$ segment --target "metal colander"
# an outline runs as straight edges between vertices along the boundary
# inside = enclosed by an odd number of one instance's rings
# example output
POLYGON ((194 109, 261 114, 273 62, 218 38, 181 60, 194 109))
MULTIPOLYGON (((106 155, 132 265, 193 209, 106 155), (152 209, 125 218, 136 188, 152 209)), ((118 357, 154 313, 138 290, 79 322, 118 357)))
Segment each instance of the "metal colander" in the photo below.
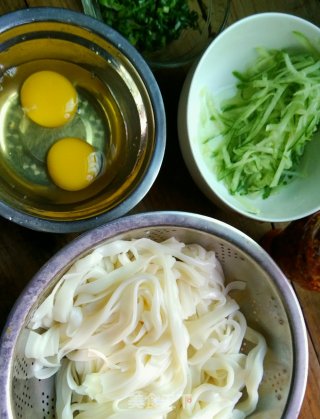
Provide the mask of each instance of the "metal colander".
POLYGON ((255 419, 267 417, 292 419, 297 418, 303 400, 306 384, 308 365, 308 354, 306 330, 300 306, 290 285, 277 266, 263 249, 249 237, 225 223, 203 216, 180 212, 156 212, 128 216, 83 234, 56 254, 35 276, 21 295, 10 315, 2 336, 0 355, 0 393, 0 418, 18 418, 47 419, 55 417, 55 399, 54 378, 43 380, 31 378, 30 369, 32 362, 24 357, 25 327, 33 312, 48 294, 56 282, 75 261, 103 242, 123 238, 127 239, 145 237, 160 241, 173 236, 186 243, 197 243, 208 249, 214 250, 223 267, 227 281, 236 280, 246 281, 246 290, 233 292, 232 296, 238 301, 249 325, 263 334, 267 341, 268 349, 264 365, 264 375, 259 391, 259 402, 256 410, 250 417, 255 419))

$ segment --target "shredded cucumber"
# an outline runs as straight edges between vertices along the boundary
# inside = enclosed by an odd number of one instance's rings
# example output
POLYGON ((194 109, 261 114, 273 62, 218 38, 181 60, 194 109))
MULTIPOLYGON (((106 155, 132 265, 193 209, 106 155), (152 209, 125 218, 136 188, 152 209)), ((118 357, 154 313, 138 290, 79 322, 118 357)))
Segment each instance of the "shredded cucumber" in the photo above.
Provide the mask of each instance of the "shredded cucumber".
POLYGON ((236 95, 222 102, 220 110, 216 110, 209 115, 219 128, 217 135, 210 136, 206 141, 215 141, 217 145, 211 155, 215 162, 215 169, 219 180, 223 180, 232 194, 246 195, 259 192, 266 199, 274 189, 291 181, 295 176, 299 176, 299 165, 307 143, 311 140, 319 125, 320 117, 320 54, 301 33, 296 33, 308 51, 290 51, 257 49, 257 59, 246 71, 233 73, 238 80, 236 95))

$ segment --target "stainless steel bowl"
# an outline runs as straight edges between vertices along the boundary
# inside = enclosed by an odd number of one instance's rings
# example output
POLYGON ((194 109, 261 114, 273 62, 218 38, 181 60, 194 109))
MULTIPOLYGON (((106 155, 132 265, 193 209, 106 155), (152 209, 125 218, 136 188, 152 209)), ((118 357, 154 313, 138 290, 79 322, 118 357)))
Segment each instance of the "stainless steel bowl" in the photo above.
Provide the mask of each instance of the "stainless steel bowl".
POLYGON ((29 377, 30 361, 23 356, 24 350, 22 333, 32 313, 58 280, 74 262, 102 243, 121 238, 127 239, 145 237, 160 241, 173 236, 186 243, 198 243, 208 249, 214 250, 222 265, 227 281, 240 279, 246 283, 246 290, 237 292, 234 296, 247 319, 249 325, 262 333, 266 339, 268 348, 264 366, 264 376, 259 390, 260 396, 257 409, 250 417, 256 419, 266 417, 289 419, 297 418, 304 396, 308 367, 308 357, 307 336, 303 316, 297 299, 289 283, 277 266, 264 250, 255 242, 243 233, 224 223, 201 215, 179 212, 154 212, 124 217, 85 233, 56 254, 35 276, 21 295, 9 317, 2 336, 0 355, 0 416, 4 419, 16 417, 52 418, 54 410, 54 388, 52 379, 39 381, 29 377))
MULTIPOLYGON (((134 207, 147 193, 157 176, 164 156, 166 133, 166 119, 161 93, 151 70, 139 53, 119 34, 102 23, 81 13, 59 8, 30 8, 8 14, 0 17, 0 118, 1 122, 0 137, 0 214, 10 220, 32 229, 53 232, 83 231, 123 215, 134 207), (83 121, 84 136, 90 136, 93 145, 101 137, 102 145, 98 144, 104 157, 106 170, 94 183, 84 190, 69 193, 52 187, 46 178, 45 156, 48 150, 50 133, 45 129, 27 137, 21 135, 21 124, 15 113, 19 105, 10 107, 14 100, 18 103, 17 93, 12 93, 11 89, 17 78, 17 90, 21 86, 20 73, 26 68, 43 69, 52 66, 70 65, 70 69, 80 68, 87 80, 91 78, 101 84, 90 92, 82 80, 79 85, 85 99, 97 98, 97 106, 101 116, 100 125, 94 122, 89 128, 83 121), (11 136, 9 142, 8 131, 11 136)), ((86 114, 85 101, 80 117, 86 114)), ((96 116, 88 113, 88 119, 96 116)))

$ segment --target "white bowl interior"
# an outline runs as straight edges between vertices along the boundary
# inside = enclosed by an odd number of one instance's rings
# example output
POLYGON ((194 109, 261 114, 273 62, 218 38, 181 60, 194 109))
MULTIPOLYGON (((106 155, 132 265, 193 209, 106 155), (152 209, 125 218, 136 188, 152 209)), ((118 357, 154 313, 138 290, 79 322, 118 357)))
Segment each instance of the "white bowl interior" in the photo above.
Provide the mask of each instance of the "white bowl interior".
POLYGON ((281 188, 266 199, 255 196, 248 196, 236 197, 230 194, 223 182, 218 181, 213 170, 208 168, 200 148, 199 127, 203 109, 201 103, 204 90, 214 97, 223 98, 234 93, 237 79, 231 74, 235 70, 242 71, 255 59, 257 47, 275 48, 279 49, 302 48, 301 43, 291 32, 299 31, 306 35, 315 45, 320 45, 320 29, 314 25, 300 18, 290 15, 278 13, 262 13, 243 19, 232 25, 218 36, 209 46, 194 69, 189 73, 181 94, 178 117, 179 139, 182 153, 189 170, 195 181, 205 194, 217 204, 221 206, 227 206, 245 215, 255 219, 274 222, 287 221, 304 217, 320 209, 320 202, 317 190, 317 184, 320 179, 320 166, 318 162, 318 155, 320 151, 320 139, 317 133, 314 140, 309 143, 302 161, 302 177, 281 188))

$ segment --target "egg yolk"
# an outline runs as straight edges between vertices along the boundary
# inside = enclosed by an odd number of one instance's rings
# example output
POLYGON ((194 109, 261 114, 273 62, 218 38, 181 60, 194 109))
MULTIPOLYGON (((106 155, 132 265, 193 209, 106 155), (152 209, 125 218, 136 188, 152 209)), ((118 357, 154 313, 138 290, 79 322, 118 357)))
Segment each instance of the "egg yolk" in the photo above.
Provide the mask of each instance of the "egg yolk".
POLYGON ((53 71, 39 71, 29 76, 23 83, 20 93, 21 104, 25 112, 30 119, 36 123, 42 126, 51 128, 61 126, 72 119, 77 109, 78 100, 76 91, 71 82, 66 78, 60 74, 53 71))
POLYGON ((47 159, 47 166, 49 174, 54 183, 61 188, 68 191, 78 191, 90 185, 96 177, 100 171, 100 162, 95 148, 83 140, 76 138, 67 137, 59 140, 52 145, 48 152, 47 159))

